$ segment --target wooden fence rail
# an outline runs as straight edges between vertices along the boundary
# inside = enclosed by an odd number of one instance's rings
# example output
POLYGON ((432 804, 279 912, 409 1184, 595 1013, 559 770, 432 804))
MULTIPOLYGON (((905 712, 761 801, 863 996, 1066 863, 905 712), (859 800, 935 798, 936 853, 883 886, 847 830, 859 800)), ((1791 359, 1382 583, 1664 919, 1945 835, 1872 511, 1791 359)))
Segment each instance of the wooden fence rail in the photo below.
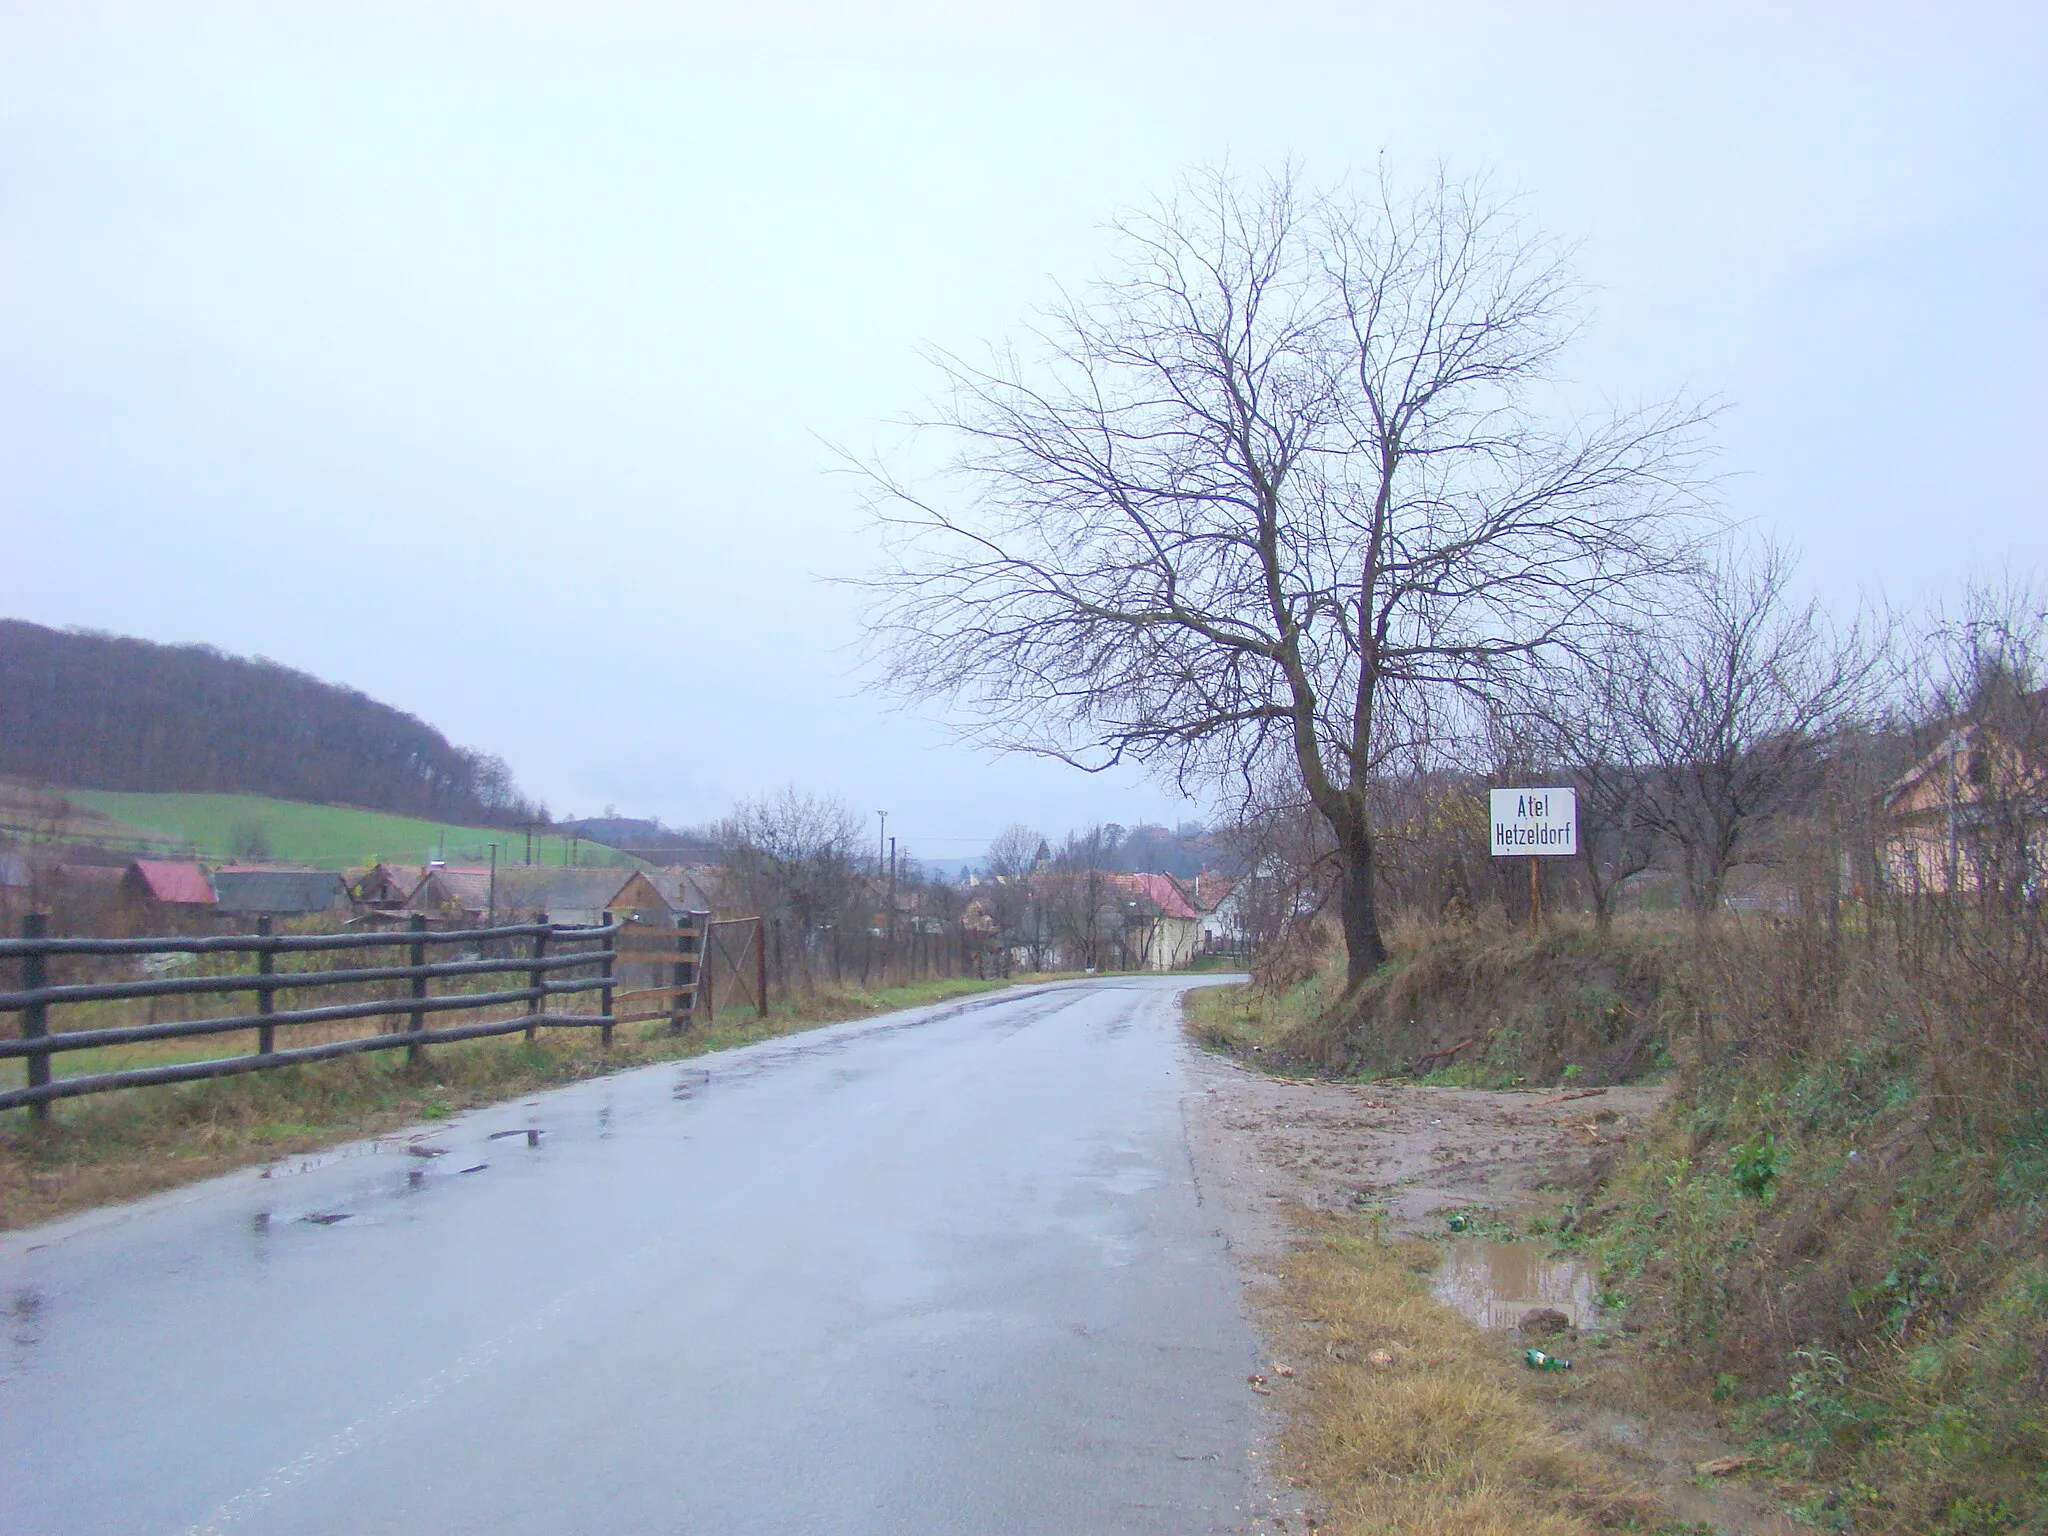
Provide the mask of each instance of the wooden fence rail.
POLYGON ((409 929, 377 934, 275 935, 263 919, 256 934, 99 940, 48 936, 44 915, 24 916, 19 938, 0 939, 0 961, 18 961, 19 987, 0 993, 0 1014, 20 1015, 20 1038, 0 1039, 0 1060, 25 1059, 26 1086, 0 1090, 0 1110, 28 1107, 41 1119, 53 1100, 126 1088, 200 1080, 404 1046, 416 1061, 428 1045, 524 1031, 531 1040, 539 1027, 599 1028, 604 1045, 611 1044, 618 936, 625 925, 612 921, 593 926, 554 924, 539 914, 532 922, 432 933, 418 917, 409 929), (52 1076, 52 1058, 67 1052, 251 1030, 259 1039, 256 1053, 62 1077, 52 1076), (255 994, 256 1012, 211 1018, 51 1030, 50 1011, 67 1006, 213 994, 255 994), (52 958, 134 956, 252 954, 256 968, 227 975, 61 983, 49 981, 52 958), (406 1027, 391 1032, 281 1049, 274 1042, 279 1028, 401 1015, 406 1027), (278 957, 377 948, 402 950, 407 962, 302 971, 278 970, 278 957), (406 994, 279 1010, 277 992, 407 982, 406 994), (477 993, 430 996, 430 980, 516 974, 525 985, 477 993), (430 949, 522 942, 527 953, 429 962, 430 949), (526 1011, 498 1018, 428 1029, 427 1015, 518 1006, 526 1011), (551 999, 587 992, 599 994, 598 1013, 551 1012, 551 999))

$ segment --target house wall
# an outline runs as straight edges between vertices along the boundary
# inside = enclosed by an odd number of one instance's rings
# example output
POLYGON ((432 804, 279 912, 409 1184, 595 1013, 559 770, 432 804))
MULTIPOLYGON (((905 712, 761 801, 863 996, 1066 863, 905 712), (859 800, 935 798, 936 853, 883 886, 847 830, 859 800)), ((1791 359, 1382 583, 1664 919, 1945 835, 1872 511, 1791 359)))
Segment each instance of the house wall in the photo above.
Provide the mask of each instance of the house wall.
POLYGON ((2026 758, 1994 735, 1972 726, 1924 757, 1886 799, 1892 825, 1883 852, 1884 875, 1896 890, 1933 894, 1973 892, 1990 885, 2020 883, 2030 886, 2048 869, 2048 819, 2040 814, 2048 789, 2043 773, 2030 769, 2026 758))
POLYGON ((677 916, 655 886, 637 871, 612 900, 606 911, 611 915, 622 920, 636 916, 641 923, 675 927, 677 916))
POLYGON ((1174 970, 1190 964, 1201 952, 1201 922, 1197 919, 1180 919, 1162 915, 1151 922, 1147 941, 1141 961, 1141 968, 1156 971, 1174 970))

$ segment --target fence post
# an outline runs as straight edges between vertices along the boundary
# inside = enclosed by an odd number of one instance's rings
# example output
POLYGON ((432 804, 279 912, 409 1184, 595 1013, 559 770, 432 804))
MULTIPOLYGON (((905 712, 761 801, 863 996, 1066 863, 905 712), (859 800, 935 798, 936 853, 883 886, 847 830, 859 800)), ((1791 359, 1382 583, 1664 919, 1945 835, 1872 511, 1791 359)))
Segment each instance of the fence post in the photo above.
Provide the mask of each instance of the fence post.
POLYGON ((600 990, 601 1010, 606 1022, 601 1026, 601 1047, 608 1049, 612 1045, 613 1027, 611 1020, 614 1008, 613 979, 617 929, 608 913, 603 915, 606 926, 602 940, 600 975, 602 984, 600 990))
MULTIPOLYGON (((275 1048, 274 1025, 266 1021, 258 1025, 258 1050, 260 1054, 272 1054, 275 1048)), ((258 986, 257 1009, 260 1016, 267 1016, 274 1011, 274 990, 267 986, 258 986)), ((264 978, 274 974, 274 952, 266 946, 258 951, 258 975, 264 978)), ((269 938, 273 930, 272 917, 262 916, 257 919, 257 935, 261 938, 269 938)))
MULTIPOLYGON (((409 927, 413 937, 409 953, 409 963, 416 971, 426 965, 426 947, 423 938, 427 922, 425 915, 417 913, 411 917, 409 927)), ((427 979, 423 974, 411 977, 411 997, 417 1002, 427 997, 427 979)), ((425 1029, 425 1011, 415 1007, 408 1013, 408 1031, 417 1033, 425 1029)), ((408 1065, 417 1066, 424 1061, 424 1047, 415 1043, 408 1046, 408 1065)))
POLYGON ((671 1036, 681 1035, 683 1027, 685 1002, 682 990, 689 982, 686 978, 686 971, 690 968, 689 953, 690 926, 694 915, 685 912, 683 922, 679 924, 675 935, 676 959, 671 968, 670 1018, 668 1031, 671 1036))
MULTIPOLYGON (((38 950, 24 955, 21 964, 22 990, 35 991, 47 985, 46 955, 38 950)), ((24 1009, 21 1030, 23 1039, 38 1039, 47 1037, 47 1004, 35 1003, 24 1009)), ((49 1084, 51 1076, 50 1055, 47 1051, 27 1056, 27 1085, 32 1088, 49 1084)), ((27 941, 47 937, 48 916, 42 913, 28 913, 21 918, 20 937, 27 941)), ((49 1102, 45 1100, 32 1105, 32 1114, 39 1125, 47 1124, 50 1114, 49 1102)))
POLYGON ((698 991, 703 1000, 707 1024, 715 1024, 715 954, 714 949, 715 923, 707 917, 704 929, 698 973, 698 991))
MULTIPOLYGON (((536 1015, 543 1011, 542 989, 548 972, 538 963, 546 957, 548 936, 546 926, 549 916, 544 912, 535 912, 531 920, 542 928, 533 937, 531 949, 535 965, 528 973, 528 986, 535 995, 528 1000, 527 1009, 529 1016, 536 1015)), ((536 1043, 538 1027, 530 1021, 526 1026, 525 1038, 528 1044, 536 1043)))
POLYGON ((756 932, 756 971, 758 1016, 764 1020, 768 1014, 767 967, 765 937, 766 917, 757 917, 755 922, 756 932))

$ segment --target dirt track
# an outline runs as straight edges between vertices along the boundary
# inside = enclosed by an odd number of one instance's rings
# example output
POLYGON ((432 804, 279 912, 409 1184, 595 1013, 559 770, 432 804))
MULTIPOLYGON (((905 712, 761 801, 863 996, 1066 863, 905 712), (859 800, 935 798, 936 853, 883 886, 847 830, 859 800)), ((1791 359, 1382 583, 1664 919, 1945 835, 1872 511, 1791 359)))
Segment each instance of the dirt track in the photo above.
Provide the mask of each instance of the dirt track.
POLYGON ((1466 1206, 1512 1211, 1546 1185, 1582 1186, 1595 1178, 1635 1126, 1661 1102, 1665 1089, 1654 1086, 1515 1092, 1320 1082, 1269 1077, 1203 1052, 1186 1110, 1203 1194, 1221 1206, 1233 1244, 1250 1253, 1278 1251, 1293 1235, 1292 1206, 1332 1211, 1382 1208, 1396 1232, 1439 1231, 1439 1213, 1466 1206))

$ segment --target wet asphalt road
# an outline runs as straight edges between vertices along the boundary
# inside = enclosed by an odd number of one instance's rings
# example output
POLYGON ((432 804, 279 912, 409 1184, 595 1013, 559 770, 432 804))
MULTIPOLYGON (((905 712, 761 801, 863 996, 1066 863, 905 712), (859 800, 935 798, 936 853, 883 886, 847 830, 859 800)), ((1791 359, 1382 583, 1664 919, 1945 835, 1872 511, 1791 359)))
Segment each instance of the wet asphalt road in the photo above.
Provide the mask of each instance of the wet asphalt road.
POLYGON ((1230 1532, 1250 1523, 1260 1416, 1244 1381, 1259 1359, 1221 1237, 1197 1198, 1180 1113, 1184 1056, 1172 978, 1068 985, 893 1015, 580 1085, 467 1116, 440 1129, 423 1158, 396 1139, 0 1240, 7 1332, 0 1368, 0 1530, 71 1535, 490 1533, 1230 1532))

